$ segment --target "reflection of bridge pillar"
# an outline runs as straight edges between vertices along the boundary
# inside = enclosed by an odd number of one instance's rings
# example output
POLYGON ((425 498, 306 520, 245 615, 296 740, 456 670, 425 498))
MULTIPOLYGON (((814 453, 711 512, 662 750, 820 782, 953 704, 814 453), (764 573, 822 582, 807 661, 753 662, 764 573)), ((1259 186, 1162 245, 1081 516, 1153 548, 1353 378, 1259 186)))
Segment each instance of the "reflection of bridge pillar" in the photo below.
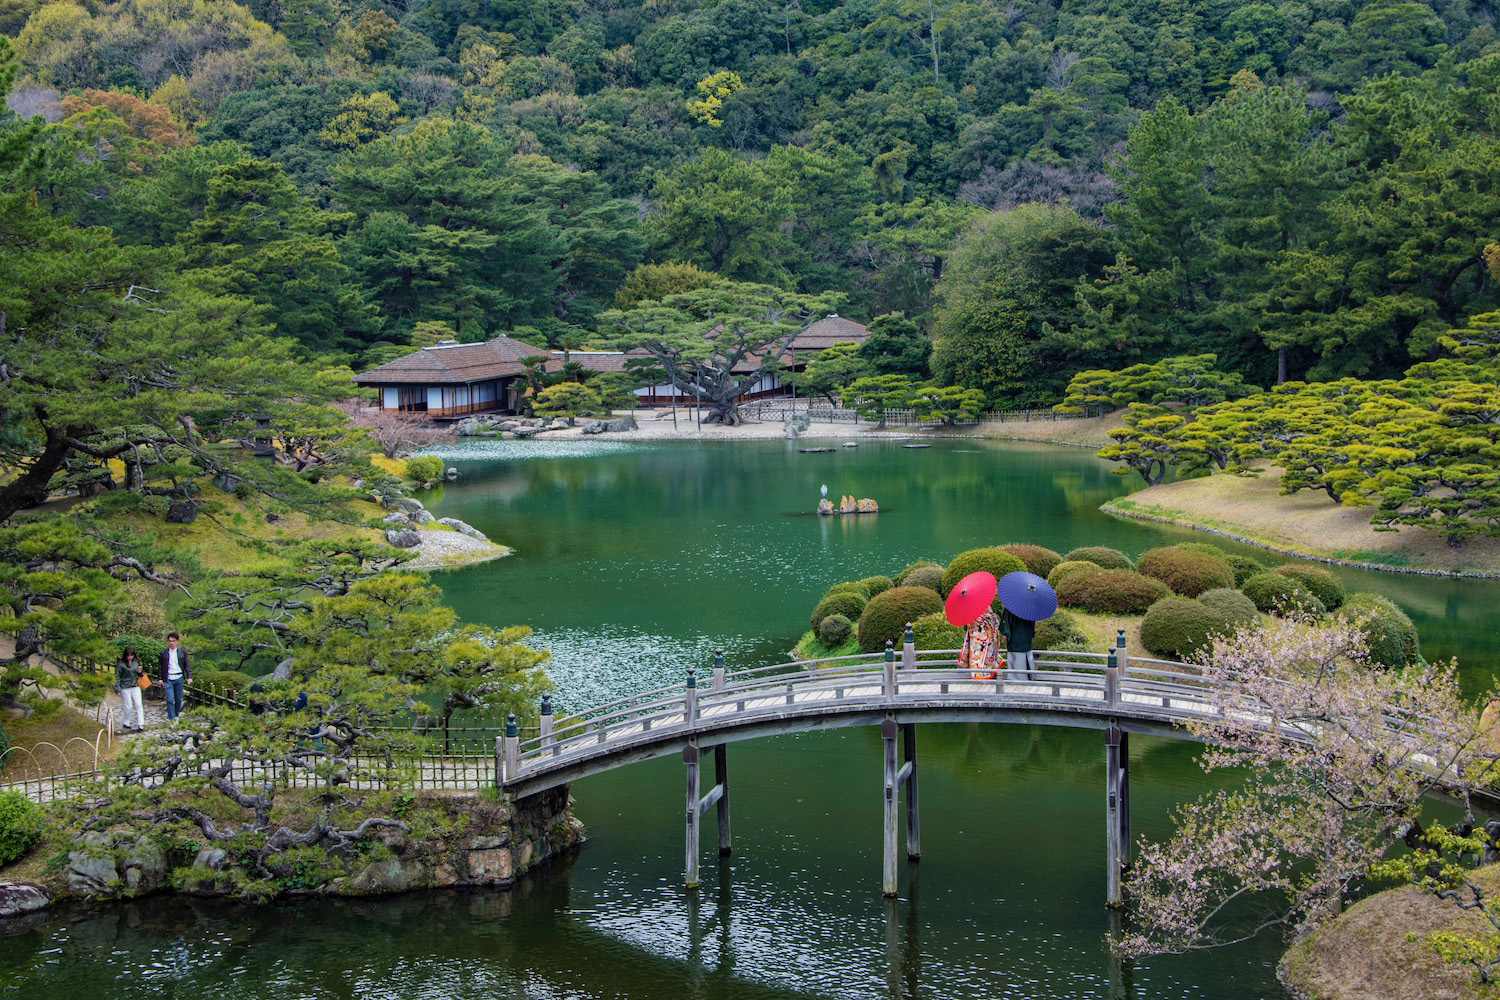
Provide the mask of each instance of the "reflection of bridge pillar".
POLYGON ((884 897, 896 897, 898 890, 896 851, 897 837, 897 723, 888 715, 882 724, 882 736, 884 751, 884 801, 883 824, 883 872, 882 885, 884 897))
POLYGON ((1122 871, 1128 862, 1129 844, 1128 736, 1113 720, 1106 731, 1106 861, 1107 905, 1113 907, 1123 906, 1122 871))

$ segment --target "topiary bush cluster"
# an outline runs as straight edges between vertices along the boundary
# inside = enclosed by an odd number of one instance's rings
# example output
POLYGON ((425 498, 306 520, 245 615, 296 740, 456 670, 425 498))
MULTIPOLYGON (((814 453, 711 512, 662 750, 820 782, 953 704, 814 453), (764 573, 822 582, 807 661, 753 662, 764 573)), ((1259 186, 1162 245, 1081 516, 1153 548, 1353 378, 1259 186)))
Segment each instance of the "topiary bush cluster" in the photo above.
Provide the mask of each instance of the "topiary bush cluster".
POLYGON ((903 641, 905 626, 927 615, 943 611, 943 600, 936 592, 924 587, 894 587, 870 599, 859 618, 857 631, 859 645, 864 652, 873 652, 882 649, 887 641, 899 644, 903 641))
POLYGON ((1046 577, 1048 583, 1056 591, 1064 580, 1073 575, 1090 575, 1103 571, 1098 564, 1087 561, 1075 560, 1061 562, 1046 577))
POLYGON ((1000 546, 1000 548, 1022 560, 1029 572, 1044 578, 1059 564, 1063 561, 1061 555, 1051 549, 1036 545, 1023 543, 1010 543, 1000 546))
POLYGON ((890 577, 882 576, 874 576, 857 581, 867 599, 875 596, 891 588, 894 584, 890 577))
POLYGON ((1323 567, 1294 563, 1289 563, 1274 567, 1274 572, 1293 579, 1300 583, 1318 599, 1328 611, 1336 610, 1345 602, 1346 594, 1344 586, 1332 572, 1323 567))
POLYGON ((1065 610, 1059 609, 1049 618, 1037 624, 1033 642, 1034 649, 1051 650, 1087 650, 1091 644, 1089 638, 1079 625, 1076 618, 1065 610))
POLYGON ((1158 656, 1183 659, 1195 657, 1210 647, 1215 637, 1232 633, 1238 625, 1228 616, 1197 599, 1173 595, 1156 602, 1147 610, 1140 627, 1141 644, 1158 656))
POLYGON ((1136 569, 1134 561, 1122 552, 1116 549, 1100 546, 1086 546, 1073 549, 1063 557, 1063 561, 1084 561, 1093 563, 1105 569, 1136 569))
POLYGON ((924 587, 932 590, 936 593, 940 593, 943 567, 935 565, 920 567, 907 574, 902 585, 924 587))
POLYGON ((1220 556, 1194 548, 1173 545, 1151 549, 1142 554, 1136 566, 1140 573, 1162 581, 1175 593, 1189 597, 1195 597, 1208 590, 1234 586, 1234 571, 1228 562, 1220 556))
POLYGON ((1240 591, 1229 588, 1209 590, 1198 596, 1197 600, 1233 622, 1237 626, 1252 623, 1259 620, 1260 614, 1253 601, 1240 591))
POLYGON ((829 649, 834 649, 846 643, 853 631, 854 625, 851 619, 842 614, 835 613, 825 616, 816 629, 816 633, 820 641, 829 649))
POLYGON ((962 643, 964 636, 964 628, 949 623, 942 611, 922 616, 913 622, 914 647, 918 650, 948 650, 957 649, 962 643))
POLYGON ((1268 571, 1257 574, 1246 580, 1242 588, 1243 593, 1253 601, 1259 611, 1275 614, 1284 614, 1296 612, 1320 616, 1326 609, 1315 595, 1298 581, 1282 574, 1268 571))
POLYGON ((414 482, 426 484, 436 482, 444 476, 444 465, 441 459, 435 456, 427 455, 406 458, 405 467, 406 477, 414 482))
POLYGON ((1056 590, 1061 605, 1090 612, 1118 614, 1141 614, 1157 601, 1170 595, 1170 589, 1162 582, 1131 570, 1121 569, 1106 569, 1094 574, 1076 574, 1068 576, 1056 590))
POLYGON ((1367 652, 1371 663, 1397 668, 1410 665, 1421 660, 1417 631, 1411 620, 1395 603, 1380 595, 1366 592, 1348 594, 1339 611, 1340 615, 1348 618, 1363 617, 1367 619, 1362 629, 1367 642, 1367 652))
POLYGON ((911 574, 919 570, 936 569, 940 578, 943 569, 943 565, 930 560, 917 560, 896 574, 893 578, 893 583, 898 586, 908 585, 908 579, 911 574))
POLYGON ((810 617, 810 625, 813 631, 817 633, 825 617, 834 614, 840 614, 852 622, 859 620, 866 608, 868 602, 862 592, 835 589, 822 599, 815 608, 810 617))
POLYGON ((0 865, 8 864, 23 857, 34 848, 41 838, 45 823, 44 815, 40 806, 18 792, 0 792, 0 865))
POLYGON ((1234 587, 1239 587, 1249 577, 1267 569, 1266 565, 1251 557, 1233 554, 1211 544, 1199 542, 1181 542, 1177 547, 1195 550, 1217 556, 1229 563, 1235 574, 1234 587))
POLYGON ((946 596, 961 579, 974 572, 987 571, 998 579, 1011 572, 1026 570, 1026 565, 1021 559, 999 547, 983 547, 969 550, 958 555, 948 564, 941 578, 941 595, 946 596))

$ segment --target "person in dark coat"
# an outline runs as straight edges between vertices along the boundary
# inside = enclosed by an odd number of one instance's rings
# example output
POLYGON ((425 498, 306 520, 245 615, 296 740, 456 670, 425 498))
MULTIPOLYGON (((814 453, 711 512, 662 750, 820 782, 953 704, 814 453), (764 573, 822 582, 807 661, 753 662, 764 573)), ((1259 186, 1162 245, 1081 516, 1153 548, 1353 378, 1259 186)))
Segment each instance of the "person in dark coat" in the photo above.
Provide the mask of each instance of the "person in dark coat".
POLYGON ((192 683, 191 667, 187 651, 179 646, 180 638, 176 631, 168 634, 168 645, 159 656, 160 679, 163 687, 169 721, 174 721, 182 711, 185 686, 192 683))

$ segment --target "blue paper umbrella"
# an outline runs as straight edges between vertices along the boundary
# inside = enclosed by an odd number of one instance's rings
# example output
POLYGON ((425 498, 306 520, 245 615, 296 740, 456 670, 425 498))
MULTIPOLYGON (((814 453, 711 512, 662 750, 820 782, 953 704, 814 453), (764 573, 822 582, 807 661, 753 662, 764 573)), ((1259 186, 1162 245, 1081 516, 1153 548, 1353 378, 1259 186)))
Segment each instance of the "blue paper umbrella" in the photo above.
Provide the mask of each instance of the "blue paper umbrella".
POLYGON ((1003 606, 1018 618, 1039 622, 1049 617, 1056 611, 1058 604, 1057 595, 1042 577, 1023 571, 1014 571, 998 579, 997 595, 1003 606))

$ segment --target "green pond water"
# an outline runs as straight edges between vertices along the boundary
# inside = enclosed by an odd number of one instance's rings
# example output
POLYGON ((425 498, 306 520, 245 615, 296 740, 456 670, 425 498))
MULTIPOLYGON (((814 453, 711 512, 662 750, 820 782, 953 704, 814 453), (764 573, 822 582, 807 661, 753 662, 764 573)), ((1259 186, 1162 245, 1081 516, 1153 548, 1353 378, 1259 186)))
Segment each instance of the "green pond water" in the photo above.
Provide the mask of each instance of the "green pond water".
MULTIPOLYGON (((705 852, 702 889, 682 889, 682 764, 653 760, 577 783, 573 792, 592 839, 580 852, 509 893, 434 893, 371 901, 311 902, 260 908, 166 898, 95 910, 69 909, 0 927, 0 993, 19 996, 697 998, 1284 997, 1273 972, 1282 945, 1273 937, 1207 954, 1161 958, 1122 970, 1105 949, 1103 742, 1097 731, 995 725, 921 725, 923 860, 902 870, 900 899, 880 898, 881 742, 872 728, 805 734, 731 746, 735 854, 722 864, 705 852)), ((549 650, 560 711, 680 681, 722 645, 730 668, 778 662, 803 631, 813 602, 831 582, 898 570, 918 557, 942 560, 973 546, 1030 540, 1063 551, 1081 544, 1110 544, 1131 552, 1200 534, 1108 518, 1096 506, 1130 486, 1083 450, 951 441, 918 450, 887 441, 824 454, 802 454, 787 442, 688 445, 482 441, 443 455, 464 477, 428 499, 434 512, 466 520, 517 550, 510 558, 436 577, 465 620, 534 626, 533 643, 549 650), (881 514, 824 519, 811 514, 824 483, 831 494, 875 497, 881 514)), ((1500 584, 1338 570, 1348 587, 1387 593, 1414 616, 1428 657, 1459 655, 1470 690, 1487 689, 1498 666, 1489 642, 1500 584)), ((1190 743, 1134 737, 1130 746, 1135 835, 1165 837, 1170 809, 1207 788, 1190 743)))

